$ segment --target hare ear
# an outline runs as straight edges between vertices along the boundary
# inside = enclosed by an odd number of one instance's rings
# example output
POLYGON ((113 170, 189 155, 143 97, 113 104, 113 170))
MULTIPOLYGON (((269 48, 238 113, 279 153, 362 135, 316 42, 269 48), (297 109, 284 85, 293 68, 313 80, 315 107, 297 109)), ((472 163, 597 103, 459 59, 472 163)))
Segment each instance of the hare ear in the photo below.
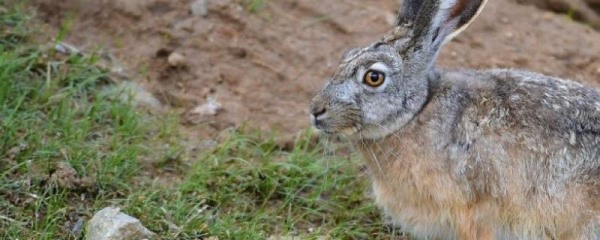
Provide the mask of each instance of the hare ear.
POLYGON ((404 0, 398 23, 412 25, 414 32, 414 37, 417 44, 428 44, 420 41, 430 40, 434 47, 439 47, 466 29, 481 12, 488 0, 404 0))
POLYGON ((397 49, 407 60, 413 64, 412 71, 419 71, 426 70, 435 73, 435 61, 442 45, 450 40, 468 27, 482 10, 488 0, 404 0, 398 19, 398 29, 404 29, 411 33, 409 38, 389 38, 395 41, 395 45, 397 49))
POLYGON ((456 36, 469 27, 478 16, 480 15, 488 1, 489 0, 457 0, 449 16, 448 21, 453 21, 452 17, 453 18, 457 18, 458 22, 454 28, 455 28, 451 34, 445 37, 444 42, 447 42, 451 40, 456 36))
POLYGON ((397 26, 408 26, 412 25, 417 17, 422 6, 423 2, 422 0, 404 0, 402 3, 399 13, 397 21, 397 26))

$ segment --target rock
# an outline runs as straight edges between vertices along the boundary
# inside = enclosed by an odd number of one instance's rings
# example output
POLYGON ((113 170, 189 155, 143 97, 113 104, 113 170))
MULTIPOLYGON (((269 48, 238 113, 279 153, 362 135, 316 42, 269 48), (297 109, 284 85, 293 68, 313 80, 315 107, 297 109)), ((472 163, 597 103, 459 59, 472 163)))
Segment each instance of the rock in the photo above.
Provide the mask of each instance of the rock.
POLYGON ((168 60, 169 65, 173 67, 182 67, 186 66, 186 64, 187 60, 186 60, 185 56, 177 52, 174 52, 169 55, 168 60))
POLYGON ((191 13, 195 16, 200 16, 205 17, 208 15, 207 2, 206 0, 195 0, 191 5, 191 13))
POLYGON ((76 47, 64 42, 58 42, 54 47, 54 49, 60 53, 65 54, 69 54, 67 55, 74 54, 79 54, 82 52, 77 48, 76 47))
POLYGON ((157 235, 155 234, 142 225, 140 221, 137 219, 121 212, 119 208, 107 207, 96 213, 87 226, 85 240, 115 240, 144 239, 151 239, 157 235))
POLYGON ((77 237, 77 239, 80 239, 81 234, 82 234, 85 221, 84 219, 80 217, 74 225, 70 231, 70 233, 77 237))
POLYGON ((223 109, 222 105, 218 102, 212 97, 208 97, 207 99, 207 103, 204 104, 195 108, 191 111, 191 114, 203 116, 214 116, 218 114, 223 109))
POLYGON ((103 94, 113 96, 118 96, 121 101, 125 102, 132 101, 135 106, 145 106, 153 108, 158 110, 162 109, 162 105, 160 101, 151 93, 145 90, 143 87, 136 83, 129 81, 125 81, 115 85, 113 85, 103 90, 103 94))

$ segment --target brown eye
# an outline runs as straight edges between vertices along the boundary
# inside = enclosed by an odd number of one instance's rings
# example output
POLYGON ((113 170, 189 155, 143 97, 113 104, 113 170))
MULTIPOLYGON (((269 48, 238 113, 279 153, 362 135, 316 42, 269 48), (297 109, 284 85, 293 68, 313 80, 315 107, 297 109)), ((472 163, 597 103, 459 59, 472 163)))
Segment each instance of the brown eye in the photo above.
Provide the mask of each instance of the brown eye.
POLYGON ((366 73, 363 80, 363 83, 366 84, 371 87, 378 87, 382 85, 384 83, 385 79, 385 74, 381 72, 373 70, 370 70, 366 72, 366 73))

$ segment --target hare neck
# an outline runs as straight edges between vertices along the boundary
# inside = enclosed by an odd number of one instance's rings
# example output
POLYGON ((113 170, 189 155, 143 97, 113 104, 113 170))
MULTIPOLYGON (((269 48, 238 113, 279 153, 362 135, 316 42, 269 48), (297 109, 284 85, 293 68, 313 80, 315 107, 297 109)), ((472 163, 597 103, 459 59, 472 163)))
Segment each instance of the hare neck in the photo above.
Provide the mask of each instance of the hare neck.
POLYGON ((442 128, 439 131, 430 129, 432 125, 439 125, 440 121, 445 121, 439 118, 439 114, 437 114, 442 106, 436 103, 439 97, 438 79, 430 79, 430 87, 428 97, 423 106, 407 124, 398 130, 380 139, 362 139, 354 141, 354 144, 361 153, 373 176, 383 180, 387 179, 386 175, 390 175, 392 171, 398 171, 398 168, 408 169, 416 164, 426 164, 429 162, 436 164, 439 152, 435 150, 438 144, 435 139, 444 135, 442 128))
POLYGON ((429 134, 424 128, 423 123, 416 119, 404 127, 384 138, 377 140, 363 140, 355 141, 354 144, 361 153, 368 167, 372 177, 376 180, 387 181, 391 175, 397 175, 399 169, 409 169, 416 164, 418 164, 435 159, 434 154, 431 150, 433 146, 424 135, 429 134))

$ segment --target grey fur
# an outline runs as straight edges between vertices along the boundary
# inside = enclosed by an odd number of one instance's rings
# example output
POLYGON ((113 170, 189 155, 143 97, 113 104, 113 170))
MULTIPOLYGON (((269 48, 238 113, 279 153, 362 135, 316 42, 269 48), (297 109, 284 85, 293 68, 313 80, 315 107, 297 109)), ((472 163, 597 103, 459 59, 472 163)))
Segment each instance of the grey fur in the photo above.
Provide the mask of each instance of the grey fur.
POLYGON ((434 66, 439 49, 450 36, 470 22, 483 1, 469 0, 461 14, 449 20, 449 13, 459 1, 445 0, 406 0, 398 22, 415 22, 397 26, 381 40, 366 48, 353 50, 348 53, 333 78, 313 99, 311 108, 316 128, 327 134, 345 136, 361 151, 371 172, 376 201, 395 222, 414 235, 436 239, 598 239, 595 231, 600 225, 600 92, 575 82, 519 70, 459 71, 438 71, 434 66), (372 89, 361 82, 363 74, 375 63, 386 66, 386 85, 372 89), (417 17, 415 8, 420 8, 417 17))

